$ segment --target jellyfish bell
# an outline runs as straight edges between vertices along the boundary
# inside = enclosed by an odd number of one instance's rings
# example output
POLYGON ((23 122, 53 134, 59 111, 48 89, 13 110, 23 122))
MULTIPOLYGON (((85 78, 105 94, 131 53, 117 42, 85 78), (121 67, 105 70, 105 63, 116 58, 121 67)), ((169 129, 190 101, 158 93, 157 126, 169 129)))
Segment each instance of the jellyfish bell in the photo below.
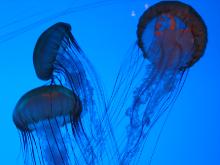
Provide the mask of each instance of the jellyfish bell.
POLYGON ((23 96, 21 98, 18 102, 15 108, 13 115, 13 120, 17 128, 22 131, 34 131, 34 125, 36 125, 40 122, 46 120, 50 120, 55 118, 59 119, 61 127, 65 124, 64 120, 70 122, 69 117, 69 116, 73 116, 74 118, 71 117, 72 120, 78 120, 82 111, 82 106, 80 101, 78 97, 71 91, 69 89, 62 86, 56 85, 52 85, 54 86, 44 86, 36 88, 28 92, 23 96))
POLYGON ((62 86, 56 85, 46 86, 39 87, 28 92, 19 100, 14 110, 13 115, 13 119, 14 123, 18 129, 21 134, 21 140, 23 145, 23 149, 25 154, 25 164, 46 164, 50 165, 57 164, 71 164, 72 161, 70 155, 73 153, 69 150, 70 142, 72 139, 70 133, 69 135, 68 126, 69 124, 74 127, 78 127, 76 123, 80 120, 80 116, 82 109, 81 103, 78 97, 70 90, 62 86))
MULTIPOLYGON (((68 41, 69 39, 73 41, 74 41, 74 38, 71 33, 71 26, 66 23, 60 22, 53 25, 43 32, 38 39, 34 49, 33 58, 33 60, 35 71, 39 79, 46 80, 52 79, 54 70, 55 69, 54 64, 58 55, 63 53, 64 49, 68 46, 68 41)), ((76 47, 79 51, 79 47, 76 46, 76 47)))
POLYGON ((168 65, 170 65, 176 61, 178 61, 179 69, 184 69, 188 68, 198 61, 204 53, 206 47, 207 39, 207 29, 205 24, 200 15, 190 6, 186 4, 179 1, 162 1, 152 6, 144 12, 139 21, 137 33, 138 39, 138 45, 141 49, 145 58, 149 60, 154 63, 159 63, 160 57, 167 61, 168 65), (152 38, 152 42, 146 42, 147 38, 152 38), (160 50, 164 52, 155 52, 160 50), (150 52, 152 49, 155 53, 150 52), (153 55, 158 53, 158 56, 153 55))

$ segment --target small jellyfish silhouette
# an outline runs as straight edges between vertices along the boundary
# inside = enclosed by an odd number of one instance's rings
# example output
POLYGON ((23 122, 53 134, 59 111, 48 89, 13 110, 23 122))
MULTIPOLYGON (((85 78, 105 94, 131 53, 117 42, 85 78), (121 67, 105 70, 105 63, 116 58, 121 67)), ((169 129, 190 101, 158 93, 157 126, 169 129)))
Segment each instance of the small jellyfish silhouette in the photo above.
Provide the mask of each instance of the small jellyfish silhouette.
POLYGON ((31 164, 31 162, 34 164, 46 164, 50 165, 55 164, 71 164, 71 156, 72 152, 70 152, 69 147, 71 147, 71 136, 69 133, 67 125, 69 123, 76 129, 80 114, 82 110, 82 106, 80 101, 78 97, 70 90, 62 86, 54 85, 52 86, 45 86, 39 87, 28 92, 19 100, 15 108, 13 115, 13 120, 16 126, 19 130, 21 134, 21 139, 23 146, 23 150, 25 154, 25 164, 31 164))
POLYGON ((190 6, 184 3, 177 1, 162 1, 148 8, 140 18, 139 21, 137 31, 137 46, 134 47, 122 66, 117 78, 115 86, 110 102, 114 102, 110 106, 110 111, 117 111, 117 113, 112 113, 111 117, 112 121, 116 121, 121 117, 119 121, 124 120, 127 124, 127 133, 125 136, 127 140, 124 139, 120 146, 121 156, 120 162, 126 164, 135 164, 141 158, 141 154, 148 139, 149 133, 152 127, 162 114, 168 110, 174 103, 182 88, 189 69, 192 65, 196 63, 204 53, 207 41, 207 31, 206 26, 199 14, 190 6), (123 115, 120 115, 125 113, 127 117, 126 119, 123 115))
MULTIPOLYGON (((71 32, 71 26, 66 23, 60 22, 51 26, 41 34, 34 48, 33 59, 34 66, 37 77, 42 80, 49 81, 49 85, 33 90, 20 99, 15 109, 13 117, 16 126, 21 131, 25 154, 25 160, 26 164, 37 164, 36 162, 47 164, 95 164, 104 160, 110 160, 109 151, 116 150, 111 146, 112 142, 107 144, 103 140, 105 136, 111 134, 108 124, 107 116, 104 117, 105 106, 105 102, 101 86, 98 81, 94 70, 77 43, 71 32), (43 156, 46 149, 50 154, 43 156), (32 159, 26 159, 30 156, 26 153, 30 154, 32 159)), ((111 138, 106 138, 113 142, 111 138)))

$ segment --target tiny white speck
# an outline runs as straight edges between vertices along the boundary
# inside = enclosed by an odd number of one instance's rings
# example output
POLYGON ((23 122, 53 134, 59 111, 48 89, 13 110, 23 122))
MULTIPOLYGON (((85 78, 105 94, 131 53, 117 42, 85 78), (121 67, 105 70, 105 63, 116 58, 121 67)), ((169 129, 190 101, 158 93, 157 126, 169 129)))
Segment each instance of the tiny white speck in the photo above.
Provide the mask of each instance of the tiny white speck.
POLYGON ((150 7, 148 6, 150 5, 146 4, 144 5, 145 9, 148 9, 150 7))
POLYGON ((137 15, 136 14, 134 10, 131 12, 131 16, 133 17, 137 15))

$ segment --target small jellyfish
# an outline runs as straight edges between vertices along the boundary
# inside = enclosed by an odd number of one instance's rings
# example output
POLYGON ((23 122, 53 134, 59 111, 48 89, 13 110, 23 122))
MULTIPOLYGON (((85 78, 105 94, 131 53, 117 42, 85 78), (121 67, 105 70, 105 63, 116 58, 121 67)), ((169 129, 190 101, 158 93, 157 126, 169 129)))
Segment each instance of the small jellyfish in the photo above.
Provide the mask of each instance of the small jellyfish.
POLYGON ((119 121, 124 120, 127 124, 127 133, 120 146, 121 156, 121 163, 128 164, 136 163, 141 158, 141 154, 145 144, 147 142, 149 133, 152 127, 162 114, 168 110, 174 103, 182 88, 189 69, 199 60, 204 53, 207 41, 207 31, 206 26, 201 17, 192 7, 184 3, 177 1, 162 1, 148 8, 140 18, 139 21, 137 31, 137 45, 132 50, 132 51, 123 64, 117 78, 115 86, 110 102, 114 102, 110 106, 110 111, 115 111, 110 116, 112 121, 116 121, 121 117, 119 121), (126 119, 123 115, 120 115, 125 113, 127 117, 126 119))
POLYGON ((70 128, 66 125, 68 124, 72 125, 73 129, 77 129, 77 124, 80 119, 80 115, 82 111, 82 106, 80 101, 78 97, 70 90, 62 86, 56 85, 51 86, 45 86, 39 87, 28 92, 19 100, 15 108, 13 115, 13 119, 14 123, 20 132, 23 149, 25 156, 24 164, 46 164, 50 165, 59 164, 64 164, 66 165, 71 164, 71 158, 73 153, 70 149, 74 146, 71 145, 72 137, 70 133, 70 128))

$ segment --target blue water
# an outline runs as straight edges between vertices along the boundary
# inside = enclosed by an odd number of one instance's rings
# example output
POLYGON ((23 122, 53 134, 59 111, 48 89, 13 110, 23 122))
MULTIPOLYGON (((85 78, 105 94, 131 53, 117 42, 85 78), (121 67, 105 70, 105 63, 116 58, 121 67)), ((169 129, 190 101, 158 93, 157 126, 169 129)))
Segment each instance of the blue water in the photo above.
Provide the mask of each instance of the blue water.
MULTIPOLYGON (((119 0, 112 3, 105 3, 95 6, 88 5, 86 8, 75 8, 75 7, 99 1, 97 0, 64 0, 60 1, 56 0, 44 2, 44 0, 29 0, 31 1, 20 0, 2 1, 0 7, 0 70, 1 76, 0 87, 1 91, 0 98, 0 165, 23 165, 18 133, 12 121, 12 113, 16 103, 22 94, 32 89, 45 83, 37 79, 32 62, 32 54, 35 43, 39 35, 49 26, 56 22, 60 21, 69 22, 72 26, 72 31, 80 45, 94 66, 104 85, 107 98, 111 92, 116 75, 125 54, 129 47, 133 45, 136 40, 136 28, 139 17, 145 9, 145 4, 151 5, 159 1, 151 0, 119 0), (68 8, 73 8, 76 10, 70 14, 61 14, 60 12, 68 8), (22 27, 28 27, 23 32, 22 27)), ((152 165, 216 165, 220 164, 220 122, 219 118, 220 114, 220 102, 219 98, 220 90, 220 62, 219 49, 220 37, 219 33, 220 21, 219 17, 220 5, 220 1, 216 0, 209 1, 185 0, 185 2, 191 5, 200 13, 208 27, 208 44, 204 55, 199 62, 194 65, 190 71, 187 80, 181 93, 174 106, 166 124, 163 130, 152 161, 152 165)), ((146 164, 144 161, 139 163, 146 164)), ((157 125, 154 130, 157 131, 157 125)))

